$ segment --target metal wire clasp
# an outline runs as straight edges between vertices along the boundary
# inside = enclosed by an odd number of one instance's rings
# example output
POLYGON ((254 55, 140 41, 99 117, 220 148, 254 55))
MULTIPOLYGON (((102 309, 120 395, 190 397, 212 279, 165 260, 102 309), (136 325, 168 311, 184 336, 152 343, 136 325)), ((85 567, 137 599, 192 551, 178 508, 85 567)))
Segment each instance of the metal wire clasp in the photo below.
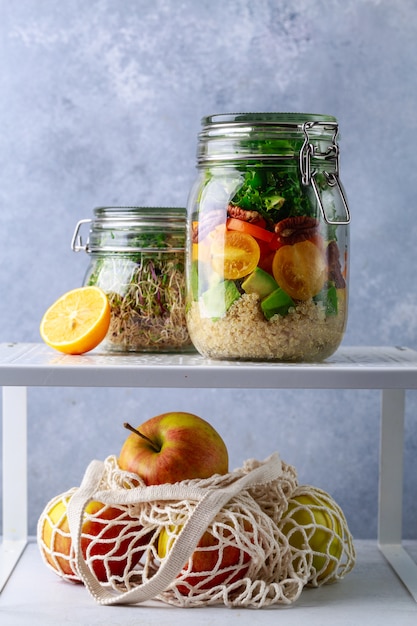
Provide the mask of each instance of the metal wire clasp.
POLYGON ((350 223, 350 214, 346 198, 341 184, 339 180, 339 147, 336 141, 338 130, 337 124, 334 125, 334 132, 332 144, 325 153, 318 153, 311 141, 307 131, 321 122, 304 122, 302 128, 304 135, 304 142, 299 154, 299 163, 301 174, 301 179, 304 186, 311 185, 313 189, 320 211, 325 222, 330 225, 346 225, 350 223), (316 156, 335 160, 335 172, 331 172, 323 171, 329 186, 337 186, 339 192, 341 197, 345 213, 345 219, 332 220, 328 217, 325 211, 317 183, 315 179, 316 171, 312 170, 311 163, 312 156, 316 156))
POLYGON ((76 225, 74 233, 71 242, 71 249, 76 252, 83 251, 87 251, 88 246, 89 242, 88 237, 85 244, 83 244, 82 237, 80 233, 81 227, 85 224, 89 224, 93 221, 90 219, 84 219, 79 221, 76 225))

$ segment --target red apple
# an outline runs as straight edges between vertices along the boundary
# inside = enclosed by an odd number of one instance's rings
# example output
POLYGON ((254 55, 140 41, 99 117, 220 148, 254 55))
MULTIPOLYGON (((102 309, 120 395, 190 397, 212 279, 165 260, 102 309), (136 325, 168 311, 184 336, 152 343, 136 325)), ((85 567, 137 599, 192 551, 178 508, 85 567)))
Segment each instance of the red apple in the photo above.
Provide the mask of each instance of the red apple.
MULTIPOLYGON (((230 584, 244 578, 248 572, 251 555, 238 545, 232 530, 223 529, 221 538, 214 535, 209 531, 205 532, 199 542, 196 549, 178 577, 177 589, 183 596, 188 596, 194 588, 198 591, 207 590, 221 584, 230 584)), ((166 557, 182 527, 178 526, 161 529, 158 539, 158 556, 162 559, 166 557)), ((252 533, 252 526, 245 519, 244 528, 246 532, 252 533)))
POLYGON ((220 435, 208 422, 193 414, 184 412, 172 412, 155 416, 144 423, 136 429, 127 424, 124 426, 133 431, 123 443, 118 462, 121 469, 135 473, 141 477, 147 485, 174 483, 182 480, 199 478, 204 479, 216 474, 224 474, 228 472, 228 454, 226 446, 220 435))
MULTIPOLYGON (((128 515, 127 507, 110 506, 94 501, 88 504, 85 510, 81 534, 81 548, 84 558, 91 561, 91 567, 99 582, 107 582, 111 576, 123 577, 137 565, 144 552, 140 548, 148 543, 152 533, 144 533, 143 527, 133 518, 128 515)), ((45 560, 61 578, 75 582, 81 582, 75 569, 74 552, 67 516, 67 506, 75 490, 71 490, 56 497, 48 503, 40 519, 40 525, 38 534, 40 550, 45 560)))

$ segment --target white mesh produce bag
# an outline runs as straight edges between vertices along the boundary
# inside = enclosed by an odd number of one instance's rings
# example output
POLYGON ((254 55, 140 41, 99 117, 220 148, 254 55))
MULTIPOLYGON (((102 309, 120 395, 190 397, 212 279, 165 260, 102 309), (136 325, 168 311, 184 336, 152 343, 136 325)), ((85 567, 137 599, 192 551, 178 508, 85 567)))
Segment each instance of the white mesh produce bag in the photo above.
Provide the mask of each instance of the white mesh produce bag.
MULTIPOLYGON (((138 476, 120 470, 115 457, 110 457, 103 462, 93 461, 88 467, 80 487, 73 492, 68 504, 68 521, 72 540, 74 568, 78 577, 98 603, 105 605, 138 603, 153 599, 183 607, 206 606, 212 604, 259 608, 275 604, 288 605, 296 600, 306 584, 311 584, 314 554, 308 543, 308 529, 297 528, 303 534, 302 547, 293 548, 285 533, 294 521, 287 507, 298 486, 295 470, 274 454, 263 462, 247 461, 243 467, 223 476, 218 475, 202 480, 195 479, 173 484, 145 486, 138 476), (133 526, 143 528, 142 537, 146 531, 147 544, 140 547, 142 558, 134 567, 126 567, 122 575, 109 575, 106 581, 98 580, 90 556, 82 549, 81 532, 87 506, 90 501, 98 501, 109 507, 116 506, 124 509, 133 526), (281 522, 286 519, 285 529, 281 522)), ((346 526, 346 534, 336 558, 345 565, 336 571, 340 579, 354 564, 353 545, 342 513, 341 523, 346 526)), ((114 551, 122 558, 116 544, 114 551)))

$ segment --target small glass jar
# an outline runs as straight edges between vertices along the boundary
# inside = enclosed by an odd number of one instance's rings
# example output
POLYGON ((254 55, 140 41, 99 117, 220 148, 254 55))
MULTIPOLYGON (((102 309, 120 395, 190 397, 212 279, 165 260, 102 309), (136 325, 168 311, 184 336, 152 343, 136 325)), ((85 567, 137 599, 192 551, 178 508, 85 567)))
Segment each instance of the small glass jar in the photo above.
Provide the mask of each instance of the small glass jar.
POLYGON ((338 124, 333 116, 289 113, 250 113, 246 114, 222 114, 203 118, 198 147, 198 177, 189 195, 187 238, 187 324, 193 344, 202 355, 210 358, 291 361, 297 362, 323 360, 336 350, 343 338, 347 319, 347 306, 350 214, 339 176, 338 124))
POLYGON ((111 307, 111 318, 110 327, 103 345, 108 351, 157 352, 185 351, 193 347, 186 326, 185 307, 186 288, 185 281, 186 208, 135 207, 99 207, 94 209, 94 218, 78 221, 72 240, 72 250, 77 251, 83 250, 90 255, 90 263, 84 279, 84 285, 96 285, 106 293, 111 307), (91 227, 85 245, 82 240, 81 230, 87 224, 91 227))

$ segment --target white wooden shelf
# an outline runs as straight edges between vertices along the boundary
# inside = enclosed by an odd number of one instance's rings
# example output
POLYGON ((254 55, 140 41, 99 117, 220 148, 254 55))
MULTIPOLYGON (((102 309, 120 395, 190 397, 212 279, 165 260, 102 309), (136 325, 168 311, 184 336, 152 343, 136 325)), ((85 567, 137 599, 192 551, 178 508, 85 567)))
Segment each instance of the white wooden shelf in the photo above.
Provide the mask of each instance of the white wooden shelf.
MULTIPOLYGON (((26 445, 27 387, 40 386, 101 387, 228 388, 381 389, 380 476, 377 542, 361 542, 360 563, 342 584, 315 590, 305 590, 295 606, 300 614, 282 608, 282 624, 294 624, 308 618, 311 624, 344 624, 363 623, 365 617, 369 624, 387 624, 397 617, 384 606, 381 584, 390 586, 389 605, 411 622, 401 620, 401 624, 415 623, 417 616, 417 575, 416 552, 405 547, 402 536, 402 505, 405 390, 417 390, 417 352, 404 347, 343 347, 324 363, 301 364, 237 361, 210 361, 196 354, 147 354, 109 355, 97 350, 79 357, 62 355, 41 344, 0 344, 0 385, 3 389, 3 536, 0 551, 0 619, 6 626, 68 623, 93 625, 107 619, 106 608, 86 605, 92 599, 83 588, 63 583, 37 563, 37 547, 27 537, 27 460, 26 445), (352 615, 353 606, 365 611, 362 617, 352 615), (24 589, 29 593, 27 603, 22 596, 24 589), (347 603, 349 614, 345 622, 347 603), (371 615, 379 618, 372 622, 371 615)), ((195 623, 195 612, 158 606, 110 608, 112 624, 125 623, 134 616, 151 624, 195 623)), ((236 619, 241 624, 252 623, 254 617, 251 611, 210 608, 198 610, 198 624, 230 622, 236 619)), ((261 623, 272 623, 278 617, 270 610, 256 612, 256 619, 261 623)))
MULTIPOLYGON (((200 609, 181 609, 155 602, 148 602, 137 606, 105 607, 96 604, 83 586, 65 583, 44 566, 36 544, 30 542, 9 582, 0 596, 0 625, 5 626, 174 626, 269 626, 391 626, 415 626, 417 622, 417 605, 383 557, 378 549, 375 541, 356 541, 357 560, 354 570, 340 583, 315 589, 305 588, 296 603, 289 608, 279 607, 258 610, 211 607, 200 609)), ((413 557, 417 559, 417 542, 405 544, 413 557)))

